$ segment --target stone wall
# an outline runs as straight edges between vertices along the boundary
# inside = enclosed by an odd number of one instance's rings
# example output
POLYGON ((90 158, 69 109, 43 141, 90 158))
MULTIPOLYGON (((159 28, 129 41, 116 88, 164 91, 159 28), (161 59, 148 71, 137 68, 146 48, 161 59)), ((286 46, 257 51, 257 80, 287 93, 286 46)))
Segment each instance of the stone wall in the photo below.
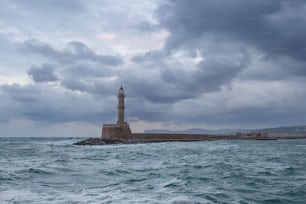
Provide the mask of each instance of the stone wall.
POLYGON ((261 139, 268 138, 268 133, 238 133, 234 135, 221 135, 199 134, 175 134, 169 133, 171 134, 163 133, 131 133, 128 123, 123 124, 109 124, 103 125, 102 134, 102 139, 107 140, 119 140, 126 143, 143 142, 151 142, 174 141, 195 141, 210 140, 233 139, 261 139))
POLYGON ((107 124, 103 125, 102 132, 102 139, 111 140, 115 140, 126 141, 130 140, 131 131, 128 124, 124 123, 122 124, 107 124))
POLYGON ((197 141, 208 140, 237 139, 263 139, 268 138, 268 134, 266 133, 258 132, 260 133, 243 133, 232 135, 221 135, 201 134, 178 134, 168 133, 170 134, 164 133, 132 133, 130 136, 130 142, 151 142, 172 141, 197 141))
POLYGON ((165 141, 197 141, 206 140, 227 139, 234 139, 237 137, 233 135, 219 135, 199 134, 171 134, 147 133, 134 133, 132 134, 131 135, 131 141, 136 142, 146 142, 165 141))

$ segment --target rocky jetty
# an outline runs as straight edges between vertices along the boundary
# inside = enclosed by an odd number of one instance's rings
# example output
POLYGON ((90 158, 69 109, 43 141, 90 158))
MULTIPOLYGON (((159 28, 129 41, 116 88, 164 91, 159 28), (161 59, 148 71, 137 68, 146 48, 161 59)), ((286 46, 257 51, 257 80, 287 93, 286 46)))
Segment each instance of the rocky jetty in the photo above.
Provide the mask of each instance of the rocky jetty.
POLYGON ((119 144, 123 142, 119 140, 108 139, 96 138, 90 138, 74 143, 74 145, 102 145, 115 144, 119 144))

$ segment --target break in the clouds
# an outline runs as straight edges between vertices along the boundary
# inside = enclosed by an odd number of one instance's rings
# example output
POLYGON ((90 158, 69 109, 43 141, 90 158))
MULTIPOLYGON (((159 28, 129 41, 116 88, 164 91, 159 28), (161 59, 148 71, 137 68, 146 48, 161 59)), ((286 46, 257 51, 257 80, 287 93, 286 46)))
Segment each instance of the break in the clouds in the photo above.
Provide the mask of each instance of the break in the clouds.
POLYGON ((6 131, 13 124, 18 125, 18 121, 28 121, 19 125, 25 129, 24 124, 32 123, 63 128, 62 133, 68 134, 64 127, 74 127, 81 123, 95 125, 116 120, 116 93, 119 86, 123 85, 126 90, 126 110, 127 120, 131 122, 134 131, 140 131, 150 127, 180 129, 193 127, 212 128, 252 128, 299 124, 305 124, 306 78, 306 2, 302 0, 232 0, 228 1, 212 0, 176 0, 140 1, 136 0, 120 1, 97 0, 85 2, 76 0, 62 1, 24 1, 0 1, 0 50, 1 54, 0 67, 0 89, 1 127, 7 126, 6 131))

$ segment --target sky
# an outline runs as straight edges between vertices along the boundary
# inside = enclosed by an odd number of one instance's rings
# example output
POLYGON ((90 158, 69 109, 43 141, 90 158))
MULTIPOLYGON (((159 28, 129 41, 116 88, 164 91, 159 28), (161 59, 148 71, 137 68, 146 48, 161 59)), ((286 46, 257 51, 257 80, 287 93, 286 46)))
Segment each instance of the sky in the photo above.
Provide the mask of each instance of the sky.
POLYGON ((0 136, 12 137, 27 136, 60 136, 73 137, 77 136, 96 137, 100 136, 102 123, 116 123, 117 92, 122 84, 126 93, 126 118, 133 132, 155 129, 182 130, 192 128, 214 129, 239 128, 247 129, 297 125, 306 125, 306 0, 300 0, 151 0, 93 0, 89 1, 77 0, 0 0, 0 136))

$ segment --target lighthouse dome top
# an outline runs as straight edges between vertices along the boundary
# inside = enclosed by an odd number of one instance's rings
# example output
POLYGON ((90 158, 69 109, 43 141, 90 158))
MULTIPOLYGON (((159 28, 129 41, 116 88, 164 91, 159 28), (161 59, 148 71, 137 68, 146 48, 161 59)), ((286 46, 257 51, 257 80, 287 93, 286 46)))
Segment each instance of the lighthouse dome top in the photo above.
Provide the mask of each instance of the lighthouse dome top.
POLYGON ((121 86, 118 92, 118 95, 124 95, 124 90, 122 86, 121 86))
POLYGON ((124 93, 124 90, 122 86, 121 86, 119 90, 119 93, 124 93))

